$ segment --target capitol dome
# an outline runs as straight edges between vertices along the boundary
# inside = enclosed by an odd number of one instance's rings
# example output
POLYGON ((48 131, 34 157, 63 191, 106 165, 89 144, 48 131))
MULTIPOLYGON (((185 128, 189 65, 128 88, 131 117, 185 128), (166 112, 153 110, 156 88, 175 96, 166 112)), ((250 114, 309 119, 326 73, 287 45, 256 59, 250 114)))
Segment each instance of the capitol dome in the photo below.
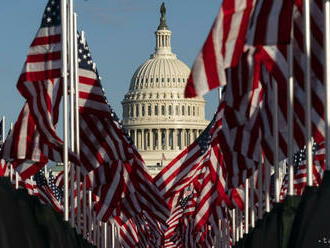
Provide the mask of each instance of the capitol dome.
POLYGON ((131 80, 129 90, 122 101, 123 111, 123 125, 127 130, 146 163, 152 175, 154 175, 165 165, 169 162, 197 138, 200 133, 204 130, 208 123, 205 119, 205 100, 201 97, 192 98, 188 99, 184 98, 184 90, 190 71, 189 67, 179 59, 171 50, 171 32, 167 26, 165 17, 166 9, 162 3, 160 23, 155 33, 156 39, 155 51, 145 63, 138 67, 131 80))

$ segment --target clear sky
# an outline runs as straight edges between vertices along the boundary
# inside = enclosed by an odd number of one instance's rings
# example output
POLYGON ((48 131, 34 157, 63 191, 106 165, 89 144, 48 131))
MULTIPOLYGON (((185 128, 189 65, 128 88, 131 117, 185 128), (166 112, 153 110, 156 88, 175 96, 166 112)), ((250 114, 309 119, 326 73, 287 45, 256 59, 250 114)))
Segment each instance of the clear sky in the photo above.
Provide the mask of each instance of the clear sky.
MULTIPOLYGON (((92 57, 97 66, 107 97, 117 114, 121 117, 122 113, 121 101, 128 90, 130 80, 135 70, 153 53, 155 43, 154 32, 157 28, 160 16, 159 9, 162 1, 153 0, 74 0, 75 10, 78 14, 78 24, 79 30, 85 30, 92 57)), ((19 94, 16 88, 16 83, 26 56, 27 50, 40 25, 41 19, 47 0, 14 0, 2 2, 0 10, 1 35, 0 42, 0 97, 2 104, 0 104, 0 114, 8 116, 6 120, 15 122, 25 100, 19 94)), ((219 8, 222 0, 167 0, 165 2, 167 10, 167 23, 172 32, 172 51, 190 67, 204 42, 219 8)), ((207 101, 206 110, 206 118, 210 120, 218 105, 217 94, 216 90, 209 93, 204 97, 207 101)))

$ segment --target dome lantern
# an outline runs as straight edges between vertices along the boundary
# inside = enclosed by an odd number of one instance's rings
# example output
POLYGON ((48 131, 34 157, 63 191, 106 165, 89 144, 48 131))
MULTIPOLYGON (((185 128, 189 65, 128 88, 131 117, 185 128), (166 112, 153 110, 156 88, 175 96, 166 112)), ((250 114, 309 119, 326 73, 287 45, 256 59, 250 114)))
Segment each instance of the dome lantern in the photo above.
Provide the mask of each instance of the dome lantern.
POLYGON ((150 57, 161 56, 175 56, 171 51, 171 32, 168 28, 166 23, 166 19, 165 14, 166 14, 166 10, 164 2, 163 2, 160 9, 161 16, 160 21, 160 23, 156 32, 155 31, 156 40, 156 44, 155 53, 150 57))

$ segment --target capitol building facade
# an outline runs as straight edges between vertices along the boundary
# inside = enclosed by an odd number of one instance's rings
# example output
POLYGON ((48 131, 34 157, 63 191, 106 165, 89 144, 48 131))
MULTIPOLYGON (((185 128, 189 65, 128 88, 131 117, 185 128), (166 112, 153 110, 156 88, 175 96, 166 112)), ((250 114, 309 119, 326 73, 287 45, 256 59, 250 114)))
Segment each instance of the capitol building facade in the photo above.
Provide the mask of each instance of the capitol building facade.
POLYGON ((123 111, 123 126, 127 131, 148 167, 150 173, 154 176, 166 165, 195 140, 205 128, 209 122, 205 118, 205 102, 202 97, 198 97, 190 99, 184 98, 184 90, 190 71, 189 67, 179 60, 171 50, 171 33, 166 24, 165 13, 166 11, 164 3, 161 8, 161 14, 160 25, 155 33, 156 39, 156 44, 155 51, 145 63, 138 67, 131 80, 129 90, 122 101, 123 111))

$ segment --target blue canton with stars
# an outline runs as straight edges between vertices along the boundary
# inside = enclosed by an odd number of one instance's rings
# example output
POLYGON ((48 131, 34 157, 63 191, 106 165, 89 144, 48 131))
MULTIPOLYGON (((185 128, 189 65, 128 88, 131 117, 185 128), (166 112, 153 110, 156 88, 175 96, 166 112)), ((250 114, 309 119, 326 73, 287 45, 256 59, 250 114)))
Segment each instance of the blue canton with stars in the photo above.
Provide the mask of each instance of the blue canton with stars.
POLYGON ((56 186, 55 181, 55 179, 52 173, 52 171, 50 171, 49 174, 49 186, 53 193, 56 199, 60 202, 63 200, 63 192, 61 188, 60 190, 60 188, 56 186))
POLYGON ((34 180, 35 180, 38 187, 44 186, 47 185, 47 181, 45 175, 45 171, 46 170, 42 169, 34 175, 34 180))
POLYGON ((41 24, 41 27, 48 27, 57 26, 61 25, 61 15, 60 0, 50 0, 47 5, 44 12, 41 24))
POLYGON ((205 129, 197 139, 198 140, 196 140, 199 146, 200 146, 201 154, 202 155, 207 151, 211 141, 211 136, 210 132, 215 122, 215 116, 205 129))
MULTIPOLYGON (((306 146, 294 154, 293 162, 294 168, 294 174, 296 174, 298 172, 299 166, 302 162, 306 160, 306 146)), ((314 158, 314 156, 316 151, 318 147, 318 146, 315 141, 314 143, 313 141, 312 152, 314 158)))

